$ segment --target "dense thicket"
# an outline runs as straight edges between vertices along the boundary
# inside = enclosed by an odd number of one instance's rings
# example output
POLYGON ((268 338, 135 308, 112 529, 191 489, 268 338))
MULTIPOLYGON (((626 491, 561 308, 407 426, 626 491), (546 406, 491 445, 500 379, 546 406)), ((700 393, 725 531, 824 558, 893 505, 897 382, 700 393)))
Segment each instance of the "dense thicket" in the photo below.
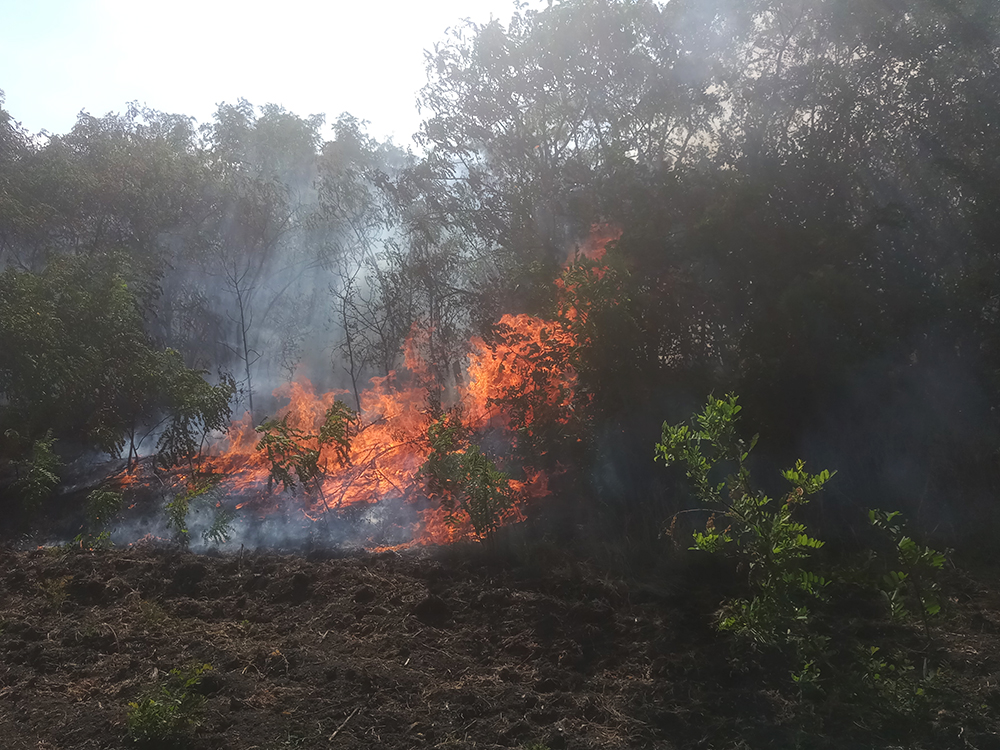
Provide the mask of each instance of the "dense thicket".
POLYGON ((0 426, 36 440, 48 431, 114 449, 137 422, 157 423, 170 401, 163 379, 134 384, 136 363, 170 347, 190 368, 232 375, 239 387, 239 408, 263 417, 271 386, 298 373, 357 392, 370 375, 389 373, 414 322, 431 331, 428 355, 436 380, 447 387, 472 332, 488 337, 504 311, 556 315, 555 285, 569 249, 598 221, 622 228, 606 274, 579 288, 593 307, 585 342, 573 357, 590 403, 593 438, 580 477, 624 517, 642 516, 662 494, 649 452, 663 418, 680 419, 711 390, 740 392, 748 416, 768 437, 760 455, 801 454, 840 471, 833 496, 911 509, 926 526, 958 531, 993 504, 1000 482, 1000 255, 999 10, 988 0, 922 0, 910 4, 864 0, 568 0, 500 22, 462 25, 429 53, 416 155, 370 139, 360 121, 344 114, 324 141, 322 117, 301 118, 276 106, 222 105, 210 124, 132 107, 124 115, 82 116, 70 134, 33 138, 0 109, 0 305, 0 426), (114 440, 98 434, 114 423, 114 440))
POLYGON ((645 447, 655 419, 690 410, 690 393, 728 389, 741 393, 773 456, 798 452, 842 469, 835 495, 918 510, 926 524, 941 527, 991 504, 998 488, 997 379, 998 372, 997 137, 997 9, 987 2, 791 2, 572 2, 496 24, 466 28, 435 49, 422 102, 431 112, 421 133, 457 207, 454 221, 505 247, 505 304, 539 304, 530 261, 561 261, 566 243, 597 218, 621 226, 617 303, 603 312, 583 371, 594 391, 604 438, 599 472, 606 489, 633 504, 652 494, 645 447))

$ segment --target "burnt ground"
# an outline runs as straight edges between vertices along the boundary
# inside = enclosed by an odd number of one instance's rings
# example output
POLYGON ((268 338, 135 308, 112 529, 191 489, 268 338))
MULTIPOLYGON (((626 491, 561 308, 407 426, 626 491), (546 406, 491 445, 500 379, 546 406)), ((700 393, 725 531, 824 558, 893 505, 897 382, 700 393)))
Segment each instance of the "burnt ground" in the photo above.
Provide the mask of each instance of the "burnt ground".
MULTIPOLYGON (((196 689, 205 698, 196 724, 175 742, 177 747, 276 750, 280 748, 673 748, 844 747, 997 748, 1000 728, 1000 603, 993 571, 948 574, 951 603, 947 617, 935 626, 933 659, 943 672, 928 700, 904 717, 828 698, 802 699, 790 681, 767 674, 766 659, 736 659, 726 639, 711 628, 713 572, 689 567, 655 585, 619 580, 548 548, 498 560, 468 548, 319 559, 258 553, 227 556, 197 556, 177 550, 141 546, 108 552, 0 551, 0 746, 9 750, 135 747, 127 736, 127 705, 156 689, 170 669, 207 663, 213 666, 196 689)), ((863 626, 885 633, 889 626, 875 618, 863 626)))

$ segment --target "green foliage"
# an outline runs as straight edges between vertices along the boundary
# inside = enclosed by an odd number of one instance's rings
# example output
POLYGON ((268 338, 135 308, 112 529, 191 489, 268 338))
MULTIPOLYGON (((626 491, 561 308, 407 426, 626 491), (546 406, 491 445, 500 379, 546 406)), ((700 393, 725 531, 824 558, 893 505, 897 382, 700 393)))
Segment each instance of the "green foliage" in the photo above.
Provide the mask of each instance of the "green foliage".
POLYGON ((120 510, 124 500, 123 492, 102 488, 97 488, 87 495, 85 507, 85 517, 92 526, 103 526, 120 510))
POLYGON ((265 453, 269 466, 269 483, 281 482, 283 490, 294 490, 297 483, 304 484, 320 478, 324 470, 320 460, 325 449, 332 451, 336 461, 342 465, 349 464, 350 444, 350 425, 356 418, 356 413, 342 401, 335 401, 326 412, 318 434, 311 434, 288 424, 289 414, 283 417, 266 420, 255 429, 261 436, 255 449, 265 453))
POLYGON ((458 449, 465 429, 456 414, 445 413, 428 427, 428 437, 431 449, 427 459, 421 468, 421 473, 427 477, 433 490, 444 495, 453 496, 461 490, 459 484, 461 456, 458 449))
POLYGON ((145 625, 150 626, 159 626, 170 620, 170 616, 162 606, 157 601, 138 598, 134 601, 138 616, 145 625))
POLYGON ((901 514, 873 509, 869 511, 869 522, 877 529, 883 532, 893 547, 894 565, 879 565, 881 558, 873 556, 872 563, 877 566, 876 579, 894 617, 905 620, 911 617, 911 610, 916 609, 926 628, 929 618, 939 615, 942 607, 939 582, 937 576, 947 562, 946 554, 918 543, 905 533, 901 521, 897 520, 901 514), (908 606, 907 598, 914 604, 908 606))
POLYGON ((137 298, 123 277, 129 266, 120 253, 79 258, 61 258, 52 262, 39 274, 9 269, 0 275, 0 351, 6 352, 0 363, 0 393, 6 400, 0 418, 30 437, 51 430, 56 437, 84 440, 109 453, 117 453, 124 445, 126 432, 153 388, 157 367, 155 350, 146 337, 137 298))
POLYGON ((129 703, 126 720, 129 739, 146 744, 174 741, 187 731, 197 726, 199 713, 204 703, 204 697, 196 692, 204 674, 212 670, 211 664, 202 664, 185 670, 173 669, 164 683, 157 688, 149 691, 144 697, 129 703))
POLYGON ((84 508, 85 530, 76 536, 68 547, 72 549, 111 549, 110 533, 106 527, 111 518, 120 511, 124 500, 124 493, 103 487, 99 487, 88 494, 84 508))
POLYGON ((211 524, 202 534, 204 540, 209 543, 220 545, 228 542, 232 534, 232 523, 235 518, 235 514, 231 511, 217 506, 216 511, 211 524))
POLYGON ((186 546, 189 540, 188 517, 193 502, 201 498, 206 498, 219 484, 221 477, 215 476, 208 477, 192 477, 186 490, 174 496, 165 506, 168 528, 172 530, 178 542, 186 546))
POLYGON ((480 539, 490 540, 506 513, 513 505, 514 497, 509 478, 479 447, 466 439, 463 426, 455 414, 449 412, 429 426, 428 434, 431 450, 419 473, 427 479, 430 490, 437 495, 448 514, 448 521, 454 525, 460 523, 460 515, 467 517, 480 539))
POLYGON ((709 519, 704 531, 693 532, 694 549, 715 553, 725 551, 734 555, 739 569, 746 571, 750 597, 731 600, 720 615, 719 628, 739 633, 757 646, 783 645, 790 642, 800 644, 807 640, 810 621, 809 599, 820 596, 830 581, 814 571, 807 560, 824 542, 809 535, 806 526, 792 517, 796 508, 806 504, 810 496, 820 491, 833 475, 828 471, 810 475, 801 460, 782 474, 793 488, 778 500, 752 488, 745 462, 757 441, 756 435, 748 444, 736 436, 737 416, 741 409, 734 395, 721 399, 712 397, 692 425, 663 425, 662 441, 656 445, 656 458, 668 465, 683 462, 700 502, 721 506, 722 528, 714 515, 709 519), (724 480, 715 482, 714 469, 721 464, 733 470, 724 480))
POLYGON ((170 421, 159 439, 157 460, 165 469, 186 462, 189 470, 186 489, 173 497, 165 506, 167 525, 181 545, 187 546, 190 540, 188 517, 195 500, 215 509, 212 523, 202 534, 205 541, 216 544, 226 543, 231 533, 232 513, 222 507, 214 492, 223 478, 218 475, 203 476, 196 473, 195 462, 199 457, 208 433, 227 429, 232 412, 231 402, 236 389, 235 381, 230 375, 222 374, 219 384, 212 386, 203 379, 203 373, 184 367, 177 353, 169 350, 163 353, 170 421))
MULTIPOLYGON (((738 569, 746 572, 747 596, 729 599, 718 614, 718 629, 732 632, 755 647, 791 652, 796 663, 790 678, 801 691, 819 692, 832 684, 855 700, 864 701, 873 695, 882 701, 879 708, 911 712, 924 697, 929 677, 926 660, 919 675, 902 647, 892 654, 849 638, 847 645, 834 645, 823 623, 818 622, 815 605, 832 584, 846 583, 842 575, 817 571, 811 556, 825 544, 810 534, 806 526, 794 518, 794 512, 832 478, 832 472, 809 473, 801 460, 782 474, 792 488, 778 501, 753 488, 745 463, 758 438, 746 442, 737 436, 736 426, 741 408, 732 394, 724 399, 710 397, 704 410, 688 425, 663 425, 662 439, 656 446, 656 458, 668 464, 683 463, 699 500, 713 507, 700 510, 712 513, 702 530, 693 531, 693 549, 732 556, 738 569), (718 482, 720 468, 731 472, 718 482)), ((895 617, 907 617, 906 597, 918 604, 926 628, 927 618, 940 612, 939 588, 932 575, 944 566, 945 555, 920 545, 903 533, 895 514, 871 510, 868 520, 886 533, 895 551, 891 561, 870 551, 861 583, 878 585, 895 617)))
POLYGON ((319 447, 307 445, 307 441, 314 437, 288 424, 288 414, 283 417, 266 420, 255 429, 261 436, 255 449, 265 453, 269 466, 269 482, 281 482, 283 490, 295 489, 296 479, 300 482, 307 482, 317 477, 320 473, 319 465, 320 451, 319 447))
POLYGON ((357 414, 342 401, 335 400, 324 416, 324 421, 319 431, 318 440, 320 446, 327 447, 333 450, 339 463, 344 466, 350 463, 349 457, 351 444, 349 428, 350 424, 356 420, 357 414))
POLYGON ((499 526, 503 516, 513 505, 513 493, 511 489, 509 476, 498 469, 493 461, 481 451, 478 445, 470 444, 462 455, 458 477, 458 482, 461 489, 458 499, 461 508, 466 512, 477 534, 481 537, 489 538, 499 526))
POLYGON ((926 657, 923 658, 923 670, 919 672, 910 658, 899 650, 894 654, 885 653, 880 647, 857 644, 857 654, 855 658, 855 665, 867 694, 875 696, 886 705, 904 714, 910 713, 926 699, 928 690, 938 678, 937 673, 928 670, 926 657))
POLYGON ((649 360, 657 354, 650 346, 649 337, 656 332, 649 330, 648 320, 655 317, 655 312, 649 309, 653 301, 660 302, 668 295, 651 295, 646 287, 630 273, 616 242, 610 242, 606 253, 597 261, 582 255, 573 259, 557 280, 558 292, 556 315, 573 335, 576 345, 569 353, 572 364, 580 378, 580 390, 599 399, 595 406, 605 412, 613 412, 634 402, 636 386, 649 387, 643 376, 654 374, 655 368, 649 360), (631 362, 632 376, 623 377, 621 362, 631 362))
MULTIPOLYGON (((55 440, 50 430, 42 437, 34 441, 27 456, 13 463, 18 476, 13 487, 26 507, 35 511, 48 499, 59 482, 58 470, 62 464, 53 451, 55 440)), ((11 437, 10 430, 7 437, 11 437)))
MULTIPOLYGON (((236 386, 226 375, 216 387, 205 382, 202 371, 188 369, 177 351, 157 348, 145 331, 138 293, 128 281, 135 265, 122 253, 108 253, 55 259, 39 273, 9 269, 0 274, 0 350, 10 355, 0 358, 0 424, 25 436, 25 441, 39 441, 39 450, 53 437, 80 441, 117 455, 129 441, 130 457, 134 455, 136 427, 142 417, 166 411, 169 421, 158 445, 161 463, 172 465, 195 456, 207 431, 225 429, 231 415, 229 404, 236 386)), ((36 471, 31 478, 32 497, 43 494, 43 485, 52 477, 36 471)))
POLYGON ((158 461, 165 467, 176 466, 186 461, 191 464, 200 453, 205 438, 209 432, 227 430, 232 413, 231 402, 236 390, 235 380, 229 375, 223 373, 218 384, 213 387, 204 380, 204 372, 189 369, 183 366, 179 354, 168 349, 160 355, 164 365, 163 369, 169 421, 158 442, 158 461))
POLYGON ((51 578, 45 578, 38 583, 39 590, 47 600, 57 608, 65 601, 68 595, 68 585, 73 577, 68 575, 51 578))
POLYGON ((216 491, 223 477, 215 475, 204 477, 200 476, 190 478, 187 489, 173 497, 165 506, 167 525, 173 532, 175 539, 185 548, 190 542, 190 532, 188 526, 189 515, 197 503, 203 509, 213 513, 211 524, 201 533, 204 542, 219 545, 226 543, 232 534, 232 523, 236 514, 222 506, 216 491))
POLYGON ((165 507, 167 522, 167 527, 173 531, 176 539, 183 545, 187 545, 189 537, 187 522, 190 503, 190 497, 192 490, 188 490, 177 495, 166 503, 165 507))

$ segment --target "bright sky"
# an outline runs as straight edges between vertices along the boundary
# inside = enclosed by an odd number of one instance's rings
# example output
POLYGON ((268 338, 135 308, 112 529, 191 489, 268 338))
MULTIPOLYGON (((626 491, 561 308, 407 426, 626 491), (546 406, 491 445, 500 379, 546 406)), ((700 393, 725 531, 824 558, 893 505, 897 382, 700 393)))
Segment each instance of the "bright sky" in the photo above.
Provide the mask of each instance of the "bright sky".
POLYGON ((257 105, 274 102, 297 114, 326 113, 328 123, 345 110, 370 123, 369 132, 378 138, 393 136, 397 143, 406 144, 420 121, 414 98, 426 80, 423 52, 445 37, 445 29, 467 18, 480 23, 496 17, 506 24, 514 10, 514 0, 225 0, 0 0, 0 88, 6 95, 5 109, 31 132, 67 133, 82 109, 96 116, 122 111, 133 99, 161 111, 194 116, 200 123, 209 120, 219 102, 235 103, 241 97, 257 105))

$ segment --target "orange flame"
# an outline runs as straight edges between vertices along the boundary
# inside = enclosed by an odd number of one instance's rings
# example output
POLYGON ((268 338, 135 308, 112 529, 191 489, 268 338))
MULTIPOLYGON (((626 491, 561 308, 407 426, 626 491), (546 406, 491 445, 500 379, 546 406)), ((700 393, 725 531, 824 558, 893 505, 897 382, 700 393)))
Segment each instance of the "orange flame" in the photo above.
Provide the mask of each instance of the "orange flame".
POLYGON ((618 241, 622 234, 621 228, 609 223, 596 223, 591 225, 589 236, 581 245, 575 245, 570 251, 566 260, 567 266, 579 257, 583 257, 595 261, 600 261, 604 256, 609 243, 618 241))
MULTIPOLYGON (((418 504, 412 544, 443 544, 475 536, 470 522, 457 523, 429 496, 419 472, 431 451, 427 432, 433 418, 427 402, 430 369, 420 353, 428 332, 414 329, 404 345, 404 368, 385 377, 374 377, 360 397, 360 414, 351 429, 349 459, 343 466, 331 450, 320 453, 321 477, 295 493, 306 516, 313 520, 354 504, 371 505, 390 498, 418 504)), ((523 428, 529 437, 539 423, 566 423, 571 417, 578 379, 569 358, 578 341, 565 323, 526 315, 504 315, 495 327, 495 335, 489 343, 477 336, 471 339, 465 381, 453 396, 462 424, 471 434, 488 430, 505 431, 513 442, 515 428, 523 428)), ((292 500, 270 484, 267 458, 257 448, 259 437, 248 415, 232 424, 222 447, 207 458, 202 468, 225 477, 223 488, 244 500, 236 508, 249 507, 260 513, 292 500)), ((289 402, 277 415, 286 418, 289 426, 306 434, 317 435, 327 410, 344 390, 317 394, 309 381, 303 378, 275 390, 274 395, 289 402)), ((523 520, 526 501, 549 495, 549 474, 531 467, 523 467, 523 477, 509 480, 516 502, 501 522, 514 523, 523 520)), ((600 259, 608 242, 619 238, 621 231, 607 225, 593 225, 590 238, 570 256, 600 259)), ((564 320, 574 319, 564 300, 559 313, 564 320)))

